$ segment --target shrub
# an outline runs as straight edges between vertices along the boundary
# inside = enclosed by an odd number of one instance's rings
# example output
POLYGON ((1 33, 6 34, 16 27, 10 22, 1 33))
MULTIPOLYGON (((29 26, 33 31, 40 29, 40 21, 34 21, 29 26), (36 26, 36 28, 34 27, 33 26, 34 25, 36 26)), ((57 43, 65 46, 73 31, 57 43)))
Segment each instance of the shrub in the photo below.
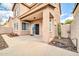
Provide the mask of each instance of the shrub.
POLYGON ((59 37, 61 37, 61 25, 59 23, 57 26, 57 32, 59 37))

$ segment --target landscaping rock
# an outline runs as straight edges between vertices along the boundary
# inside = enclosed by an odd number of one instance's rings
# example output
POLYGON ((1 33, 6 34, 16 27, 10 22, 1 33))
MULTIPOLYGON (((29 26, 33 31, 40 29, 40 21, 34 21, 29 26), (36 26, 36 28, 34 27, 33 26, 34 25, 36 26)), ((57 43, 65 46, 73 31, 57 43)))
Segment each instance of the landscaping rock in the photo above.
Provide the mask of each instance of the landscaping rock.
POLYGON ((0 36, 0 50, 7 48, 8 46, 4 39, 3 39, 1 35, 0 36))

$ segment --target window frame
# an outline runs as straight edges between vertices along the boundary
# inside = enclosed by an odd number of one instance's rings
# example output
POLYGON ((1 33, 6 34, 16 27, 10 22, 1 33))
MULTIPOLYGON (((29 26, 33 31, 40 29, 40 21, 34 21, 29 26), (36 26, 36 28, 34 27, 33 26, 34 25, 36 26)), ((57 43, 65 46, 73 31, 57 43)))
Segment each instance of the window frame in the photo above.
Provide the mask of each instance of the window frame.
POLYGON ((28 22, 22 22, 22 30, 29 30, 29 26, 30 26, 28 22))
POLYGON ((18 30, 18 22, 14 22, 14 30, 18 30))

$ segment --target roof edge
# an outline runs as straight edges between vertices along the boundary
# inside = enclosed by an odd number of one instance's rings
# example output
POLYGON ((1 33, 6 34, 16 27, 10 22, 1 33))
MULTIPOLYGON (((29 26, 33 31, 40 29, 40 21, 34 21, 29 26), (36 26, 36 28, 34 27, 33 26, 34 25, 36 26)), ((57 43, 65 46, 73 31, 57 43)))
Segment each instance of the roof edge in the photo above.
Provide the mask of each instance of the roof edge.
POLYGON ((76 9, 79 4, 79 3, 76 3, 76 4, 73 11, 71 12, 74 13, 76 9))
POLYGON ((14 9, 16 4, 15 2, 12 8, 12 12, 14 9))
POLYGON ((59 3, 60 14, 62 14, 61 9, 61 4, 59 3))

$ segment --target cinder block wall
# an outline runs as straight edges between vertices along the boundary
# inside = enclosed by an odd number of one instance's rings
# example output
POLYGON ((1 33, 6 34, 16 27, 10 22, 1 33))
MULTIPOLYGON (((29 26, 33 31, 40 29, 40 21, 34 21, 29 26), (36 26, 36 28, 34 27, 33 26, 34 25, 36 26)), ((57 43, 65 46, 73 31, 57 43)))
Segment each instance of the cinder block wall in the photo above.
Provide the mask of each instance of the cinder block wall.
POLYGON ((65 24, 61 25, 61 37, 68 38, 69 33, 68 33, 70 30, 70 24, 65 24))
POLYGON ((12 33, 12 28, 6 27, 5 27, 0 26, 0 34, 5 34, 12 33))

